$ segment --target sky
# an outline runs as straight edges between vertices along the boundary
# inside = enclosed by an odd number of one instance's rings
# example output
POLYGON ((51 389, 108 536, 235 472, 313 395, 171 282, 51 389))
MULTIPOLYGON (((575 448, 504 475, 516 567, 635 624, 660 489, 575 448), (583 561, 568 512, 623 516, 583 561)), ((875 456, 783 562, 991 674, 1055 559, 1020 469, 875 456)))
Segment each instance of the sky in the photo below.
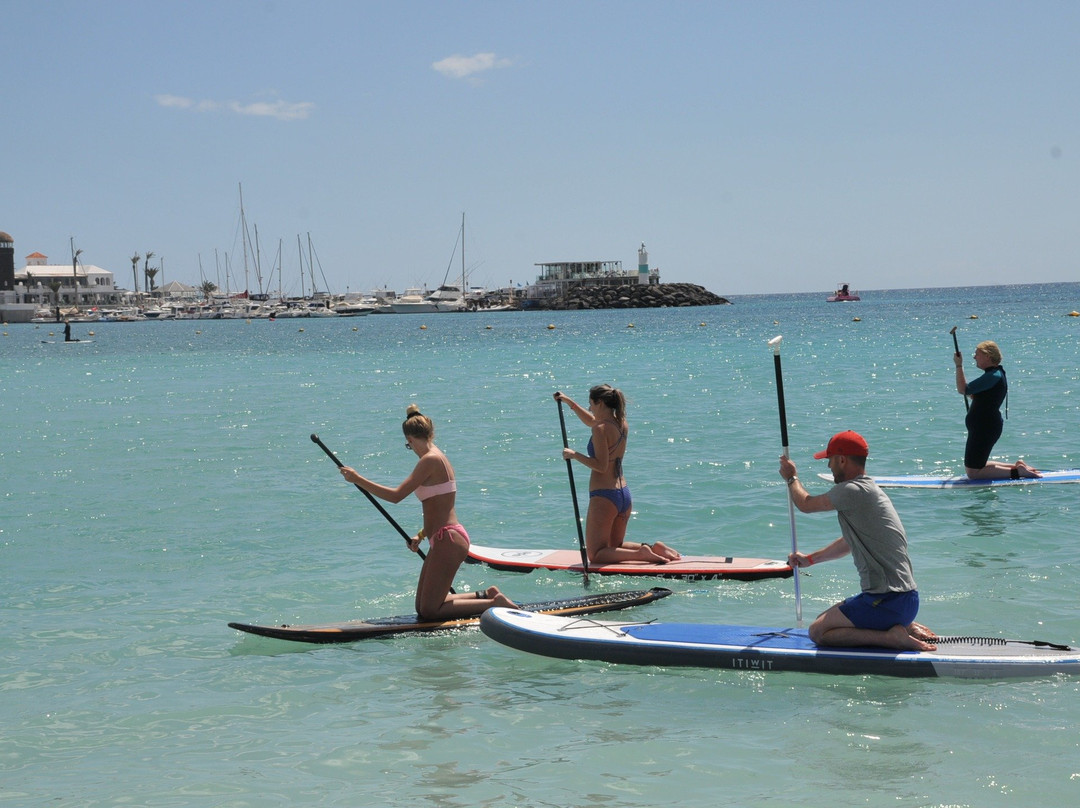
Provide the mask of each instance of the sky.
MULTIPOLYGON (((315 257, 316 288, 338 293, 437 285, 461 273, 459 229, 464 215, 468 284, 491 287, 530 283, 542 262, 616 260, 634 270, 641 242, 663 282, 696 283, 721 296, 833 290, 840 281, 860 290, 1080 280, 1080 2, 885 2, 489 0, 152 0, 6 0, 2 6, 0 228, 14 238, 17 270, 32 251, 69 264, 73 242, 83 263, 112 270, 125 288, 133 287, 131 256, 152 251, 161 282, 202 283, 245 288, 240 202, 252 239, 257 228, 260 287, 289 294, 311 293, 309 254, 315 257)), ((246 287, 260 288, 251 256, 246 287)))

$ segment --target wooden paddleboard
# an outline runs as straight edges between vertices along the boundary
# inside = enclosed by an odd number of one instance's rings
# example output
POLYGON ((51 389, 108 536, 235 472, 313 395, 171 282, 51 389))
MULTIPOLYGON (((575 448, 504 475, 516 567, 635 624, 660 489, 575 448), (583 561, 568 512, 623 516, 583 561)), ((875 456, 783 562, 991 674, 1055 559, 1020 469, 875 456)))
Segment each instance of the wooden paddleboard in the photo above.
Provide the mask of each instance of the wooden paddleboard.
POLYGON ((493 608, 482 616, 480 626, 485 635, 507 646, 530 653, 557 658, 667 667, 678 666, 728 669, 759 672, 808 672, 838 675, 880 675, 904 677, 949 677, 991 679, 1049 676, 1055 674, 1080 674, 1080 650, 1064 645, 1043 642, 971 637, 940 637, 934 652, 900 651, 881 648, 821 648, 810 641, 804 628, 774 628, 713 624, 622 622, 532 614, 505 608, 493 608))
MULTIPOLYGON (((341 643, 400 634, 427 633, 444 630, 476 627, 479 623, 479 616, 443 621, 426 621, 414 614, 334 623, 304 625, 283 625, 275 626, 229 622, 229 627, 255 635, 307 643, 341 643)), ((618 610, 649 603, 672 594, 670 589, 655 587, 651 589, 593 594, 520 605, 519 611, 565 615, 583 615, 618 610)))
MULTIPOLYGON (((680 559, 663 564, 640 562, 628 562, 587 567, 589 574, 608 575, 644 576, 693 580, 720 579, 749 580, 790 577, 793 572, 785 561, 767 559, 706 556, 684 556, 680 559)), ((483 563, 502 571, 531 572, 539 569, 554 570, 565 570, 579 574, 583 572, 581 553, 576 550, 494 548, 471 544, 468 561, 475 563, 483 563)))

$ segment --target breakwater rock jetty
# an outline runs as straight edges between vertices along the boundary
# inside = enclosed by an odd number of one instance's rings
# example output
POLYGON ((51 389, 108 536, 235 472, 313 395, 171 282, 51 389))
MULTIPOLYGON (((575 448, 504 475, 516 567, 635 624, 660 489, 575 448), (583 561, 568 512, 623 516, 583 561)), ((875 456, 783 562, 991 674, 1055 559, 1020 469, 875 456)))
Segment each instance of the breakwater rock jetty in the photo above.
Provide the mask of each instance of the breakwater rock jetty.
POLYGON ((577 286, 570 289, 564 294, 547 300, 544 308, 555 310, 573 310, 707 306, 729 304, 730 301, 713 293, 698 285, 683 283, 668 283, 670 284, 626 285, 613 287, 577 286))

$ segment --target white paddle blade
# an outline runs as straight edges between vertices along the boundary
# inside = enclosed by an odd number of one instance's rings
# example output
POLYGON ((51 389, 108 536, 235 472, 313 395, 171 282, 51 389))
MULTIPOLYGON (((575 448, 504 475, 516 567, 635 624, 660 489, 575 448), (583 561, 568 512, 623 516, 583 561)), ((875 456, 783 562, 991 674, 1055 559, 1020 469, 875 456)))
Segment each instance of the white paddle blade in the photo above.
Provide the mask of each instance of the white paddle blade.
POLYGON ((767 344, 773 350, 774 354, 779 354, 782 341, 783 338, 782 335, 777 335, 777 336, 769 340, 767 344))

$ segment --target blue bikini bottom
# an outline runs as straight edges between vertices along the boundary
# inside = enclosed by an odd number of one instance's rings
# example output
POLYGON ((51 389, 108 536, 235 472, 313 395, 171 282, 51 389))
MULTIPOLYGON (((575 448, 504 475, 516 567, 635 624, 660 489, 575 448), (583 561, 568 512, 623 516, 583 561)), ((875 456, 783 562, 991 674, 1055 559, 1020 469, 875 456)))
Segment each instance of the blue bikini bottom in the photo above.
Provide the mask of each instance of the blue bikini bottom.
POLYGON ((628 485, 621 488, 615 489, 599 489, 590 491, 590 498, 595 497, 601 497, 608 500, 614 504, 620 516, 629 511, 631 507, 631 494, 628 485))

